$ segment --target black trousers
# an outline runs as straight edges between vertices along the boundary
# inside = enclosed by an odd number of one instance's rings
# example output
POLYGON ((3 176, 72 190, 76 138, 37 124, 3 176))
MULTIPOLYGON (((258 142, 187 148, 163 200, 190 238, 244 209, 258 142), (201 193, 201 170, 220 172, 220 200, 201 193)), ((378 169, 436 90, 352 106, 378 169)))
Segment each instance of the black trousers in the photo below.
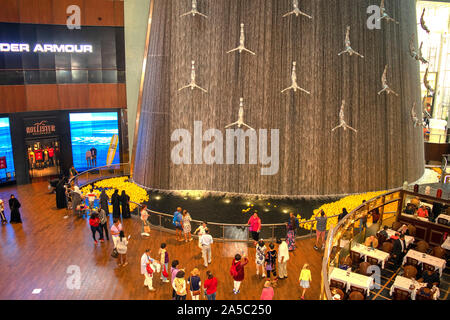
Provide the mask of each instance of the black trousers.
POLYGON ((102 229, 99 224, 99 226, 95 227, 91 226, 92 235, 94 240, 95 242, 96 240, 96 232, 98 231, 100 235, 100 240, 103 240, 103 234, 102 229))
POLYGON ((277 275, 276 269, 276 265, 275 264, 272 268, 274 269, 270 270, 266 270, 267 276, 269 279, 270 277, 271 272, 275 278, 277 275))
POLYGON ((108 228, 107 223, 103 223, 105 224, 100 224, 100 228, 103 233, 106 237, 107 240, 109 240, 108 228))

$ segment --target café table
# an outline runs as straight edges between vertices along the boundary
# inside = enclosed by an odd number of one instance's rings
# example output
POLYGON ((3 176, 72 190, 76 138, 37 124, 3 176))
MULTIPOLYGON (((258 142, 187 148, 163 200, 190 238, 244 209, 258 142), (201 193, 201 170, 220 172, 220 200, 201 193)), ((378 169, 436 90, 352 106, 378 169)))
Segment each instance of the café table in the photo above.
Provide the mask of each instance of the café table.
MULTIPOLYGON (((411 295, 411 299, 414 300, 416 299, 416 295, 417 291, 421 289, 422 287, 426 287, 427 283, 421 283, 411 279, 401 276, 397 276, 393 284, 390 289, 390 295, 392 296, 394 292, 395 288, 402 289, 400 290, 408 291, 411 295)), ((435 289, 437 289, 433 296, 433 299, 436 300, 440 297, 440 292, 438 288, 435 289)))
POLYGON ((340 281, 345 283, 347 293, 352 285, 359 288, 365 289, 368 297, 370 294, 370 289, 374 284, 374 279, 371 277, 365 276, 357 273, 351 272, 346 271, 336 267, 334 267, 329 276, 329 281, 334 280, 340 281))
POLYGON ((446 264, 446 260, 438 258, 431 255, 426 254, 412 249, 410 249, 405 256, 403 260, 403 266, 406 262, 408 257, 412 258, 418 261, 419 265, 425 263, 434 266, 439 271, 441 277, 442 273, 445 268, 446 264))
POLYGON ((373 248, 373 249, 366 246, 365 245, 356 243, 356 244, 352 246, 351 250, 355 252, 358 252, 367 262, 367 257, 370 257, 376 259, 381 265, 382 269, 384 269, 385 265, 385 264, 388 260, 390 256, 390 254, 386 252, 373 248))

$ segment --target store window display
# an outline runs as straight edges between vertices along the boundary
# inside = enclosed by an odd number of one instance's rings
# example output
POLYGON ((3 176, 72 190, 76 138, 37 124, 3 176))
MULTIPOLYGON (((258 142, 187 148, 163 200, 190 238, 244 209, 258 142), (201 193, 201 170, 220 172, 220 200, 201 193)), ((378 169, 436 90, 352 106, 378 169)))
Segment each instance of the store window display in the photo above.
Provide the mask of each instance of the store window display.
POLYGON ((41 141, 31 141, 27 143, 28 157, 30 174, 30 178, 42 177, 47 176, 56 176, 60 174, 60 163, 58 155, 59 153, 59 142, 55 140, 43 140, 41 141))

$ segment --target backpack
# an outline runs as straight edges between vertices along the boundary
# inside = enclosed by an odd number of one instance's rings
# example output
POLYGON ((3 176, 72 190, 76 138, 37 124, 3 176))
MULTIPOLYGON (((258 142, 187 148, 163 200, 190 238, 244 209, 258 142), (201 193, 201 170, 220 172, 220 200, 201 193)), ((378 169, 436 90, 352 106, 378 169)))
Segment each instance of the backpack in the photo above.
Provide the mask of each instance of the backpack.
POLYGON ((230 273, 232 277, 236 277, 238 274, 236 267, 237 264, 234 263, 234 260, 233 262, 230 269, 230 273))
POLYGON ((178 216, 180 214, 175 214, 173 218, 172 224, 175 226, 178 226, 179 225, 178 216))

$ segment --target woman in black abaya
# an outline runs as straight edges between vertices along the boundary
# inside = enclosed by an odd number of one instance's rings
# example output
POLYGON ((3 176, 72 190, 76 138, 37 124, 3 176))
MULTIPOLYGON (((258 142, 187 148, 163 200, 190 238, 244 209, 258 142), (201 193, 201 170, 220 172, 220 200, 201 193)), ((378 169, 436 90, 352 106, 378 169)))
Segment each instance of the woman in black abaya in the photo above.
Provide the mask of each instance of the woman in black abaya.
POLYGON ((120 197, 120 201, 122 206, 122 216, 124 219, 132 217, 131 216, 130 211, 129 200, 130 202, 130 198, 126 193, 123 189, 120 197))
POLYGON ((102 190, 101 194, 100 195, 100 208, 104 210, 106 215, 109 215, 109 206, 108 202, 109 198, 105 191, 106 190, 102 190))
POLYGON ((19 209, 21 206, 20 202, 16 199, 14 195, 11 195, 11 196, 9 200, 9 205, 11 213, 11 216, 10 223, 22 223, 21 217, 20 214, 19 209))
POLYGON ((67 207, 67 202, 65 184, 65 179, 63 178, 62 180, 61 178, 55 188, 56 192, 56 205, 58 209, 62 209, 67 207))
POLYGON ((120 208, 120 197, 118 193, 118 190, 116 189, 111 197, 111 203, 113 207, 113 218, 120 218, 121 213, 120 208))

